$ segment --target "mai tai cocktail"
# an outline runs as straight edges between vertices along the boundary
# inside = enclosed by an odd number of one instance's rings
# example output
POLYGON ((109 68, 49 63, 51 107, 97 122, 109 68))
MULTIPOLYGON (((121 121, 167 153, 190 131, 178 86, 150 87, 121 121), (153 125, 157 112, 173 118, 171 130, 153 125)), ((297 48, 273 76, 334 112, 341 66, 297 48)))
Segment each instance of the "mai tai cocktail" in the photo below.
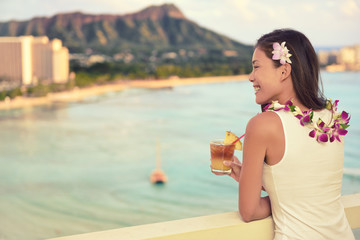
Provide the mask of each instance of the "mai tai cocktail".
POLYGON ((239 139, 233 132, 227 131, 224 140, 216 140, 210 141, 211 161, 211 171, 217 174, 230 174, 231 172, 231 167, 226 166, 222 163, 225 161, 233 161, 234 150, 242 150, 242 146, 240 140, 241 136, 239 139))

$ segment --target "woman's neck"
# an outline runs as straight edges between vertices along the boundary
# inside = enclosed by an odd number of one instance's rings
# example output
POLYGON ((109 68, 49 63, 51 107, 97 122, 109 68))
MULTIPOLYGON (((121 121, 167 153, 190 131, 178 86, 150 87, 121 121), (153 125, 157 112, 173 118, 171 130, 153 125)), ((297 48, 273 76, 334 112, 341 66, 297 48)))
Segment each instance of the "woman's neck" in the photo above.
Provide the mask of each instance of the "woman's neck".
POLYGON ((284 105, 287 101, 292 100, 293 104, 301 109, 301 111, 306 111, 310 110, 303 104, 301 102, 298 98, 295 92, 295 90, 293 86, 291 75, 288 78, 282 82, 282 92, 278 97, 280 98, 278 99, 279 103, 284 105))

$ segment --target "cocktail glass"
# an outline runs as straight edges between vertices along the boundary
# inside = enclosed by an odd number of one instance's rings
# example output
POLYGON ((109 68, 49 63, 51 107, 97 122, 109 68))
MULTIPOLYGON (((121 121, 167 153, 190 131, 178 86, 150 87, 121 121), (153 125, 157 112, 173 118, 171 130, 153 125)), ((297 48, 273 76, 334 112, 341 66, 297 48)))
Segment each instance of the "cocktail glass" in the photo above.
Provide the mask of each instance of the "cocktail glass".
POLYGON ((224 140, 218 139, 220 140, 216 140, 210 141, 211 161, 211 171, 219 175, 224 174, 230 174, 231 172, 231 167, 225 166, 222 161, 233 161, 234 150, 235 148, 235 144, 224 144, 224 140))

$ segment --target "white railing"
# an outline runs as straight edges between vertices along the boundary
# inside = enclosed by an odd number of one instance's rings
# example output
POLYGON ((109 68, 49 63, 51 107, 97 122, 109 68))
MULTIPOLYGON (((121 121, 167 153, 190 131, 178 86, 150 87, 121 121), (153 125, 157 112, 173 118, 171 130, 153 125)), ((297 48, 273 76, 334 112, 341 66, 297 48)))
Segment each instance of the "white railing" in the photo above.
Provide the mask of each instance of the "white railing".
MULTIPOLYGON (((247 223, 243 222, 237 212, 227 212, 227 213, 205 216, 184 219, 165 222, 127 227, 111 230, 76 235, 57 238, 51 240, 132 240, 136 239, 157 240, 216 240, 220 239, 235 240, 241 239, 254 240, 273 240, 273 222, 271 217, 260 220, 247 223)), ((360 194, 342 196, 342 201, 344 205, 347 217, 352 229, 360 228, 360 194)))

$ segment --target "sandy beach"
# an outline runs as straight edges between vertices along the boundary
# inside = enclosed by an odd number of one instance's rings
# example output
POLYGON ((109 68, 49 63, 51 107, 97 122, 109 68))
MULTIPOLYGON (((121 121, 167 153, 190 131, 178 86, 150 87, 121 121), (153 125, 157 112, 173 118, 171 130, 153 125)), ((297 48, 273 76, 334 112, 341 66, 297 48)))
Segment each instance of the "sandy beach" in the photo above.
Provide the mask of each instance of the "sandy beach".
POLYGON ((50 93, 44 97, 28 98, 30 97, 18 97, 0 102, 0 110, 8 109, 21 108, 39 105, 50 104, 58 102, 69 102, 80 101, 87 97, 105 94, 105 93, 112 92, 121 91, 125 89, 132 88, 167 88, 182 85, 204 84, 234 81, 243 81, 248 79, 248 75, 236 75, 234 76, 215 76, 211 77, 189 78, 173 78, 162 80, 139 80, 119 81, 107 84, 83 88, 74 88, 73 90, 56 93, 50 93))

